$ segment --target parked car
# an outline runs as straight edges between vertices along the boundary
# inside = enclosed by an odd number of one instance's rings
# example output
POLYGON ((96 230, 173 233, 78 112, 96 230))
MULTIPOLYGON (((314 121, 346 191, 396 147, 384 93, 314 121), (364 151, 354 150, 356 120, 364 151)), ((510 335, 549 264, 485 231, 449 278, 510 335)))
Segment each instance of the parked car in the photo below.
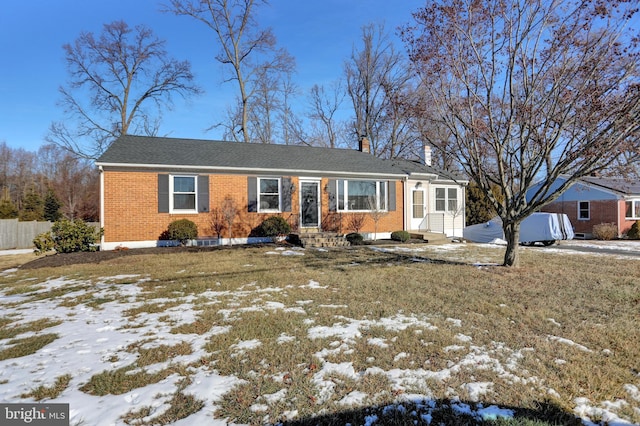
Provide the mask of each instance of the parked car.
MULTIPOLYGON (((574 233, 572 224, 566 214, 554 213, 546 213, 541 212, 533 214, 525 219, 521 224, 520 237, 519 242, 524 245, 532 245, 540 243, 546 246, 552 245, 559 240, 570 240, 574 238, 574 233)), ((470 241, 482 243, 486 243, 502 241, 505 239, 500 217, 496 217, 485 223, 469 226, 463 229, 463 237, 470 241)))

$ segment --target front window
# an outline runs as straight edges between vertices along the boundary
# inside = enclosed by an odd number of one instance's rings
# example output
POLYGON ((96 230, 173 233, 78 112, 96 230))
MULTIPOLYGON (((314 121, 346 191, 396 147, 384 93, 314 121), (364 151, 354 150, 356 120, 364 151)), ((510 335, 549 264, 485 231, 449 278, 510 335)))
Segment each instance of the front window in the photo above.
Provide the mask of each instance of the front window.
POLYGON ((388 202, 387 197, 387 182, 383 181, 357 180, 338 180, 337 183, 338 210, 343 211, 363 211, 386 210, 388 202))
POLYGON ((171 199, 172 203, 171 210, 178 212, 196 212, 196 176, 172 176, 171 183, 171 191, 172 195, 171 199))
POLYGON ((580 201, 578 204, 578 219, 581 220, 589 220, 590 218, 590 203, 587 201, 580 201))
POLYGON ((280 201, 280 178, 259 178, 258 183, 259 187, 258 202, 259 207, 258 211, 263 212, 278 212, 281 210, 280 201))
POLYGON ((456 212, 458 209, 458 192, 457 188, 446 188, 440 187, 435 189, 435 202, 436 200, 435 210, 439 212, 456 212))
POLYGON ((640 220, 640 200, 631 200, 625 202, 625 218, 627 219, 631 219, 640 220))

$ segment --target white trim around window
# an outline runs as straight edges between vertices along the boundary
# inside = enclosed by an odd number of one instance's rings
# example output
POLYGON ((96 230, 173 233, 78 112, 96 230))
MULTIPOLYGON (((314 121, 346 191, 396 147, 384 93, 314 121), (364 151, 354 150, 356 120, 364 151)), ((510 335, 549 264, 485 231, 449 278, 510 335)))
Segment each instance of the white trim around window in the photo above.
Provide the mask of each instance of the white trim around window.
POLYGON ((460 206, 459 201, 459 192, 457 187, 445 186, 439 186, 434 188, 435 206, 435 212, 449 212, 453 213, 457 212, 460 206))
POLYGON ((198 188, 197 189, 198 180, 196 175, 170 175, 169 184, 169 191, 170 195, 169 200, 169 209, 170 213, 179 214, 197 214, 198 212, 197 206, 198 206, 197 200, 198 188))
POLYGON ((257 180, 257 200, 258 212, 265 213, 278 213, 282 212, 281 178, 277 177, 259 177, 257 180))
POLYGON ((625 219, 630 220, 640 220, 640 199, 631 199, 625 201, 625 219))
POLYGON ((388 194, 388 181, 362 180, 343 180, 341 179, 337 181, 337 211, 356 212, 387 211, 389 207, 388 194), (372 202, 376 205, 371 207, 372 202))
POLYGON ((577 216, 578 220, 586 221, 590 220, 590 202, 588 201, 578 201, 577 206, 578 211, 577 212, 577 216))

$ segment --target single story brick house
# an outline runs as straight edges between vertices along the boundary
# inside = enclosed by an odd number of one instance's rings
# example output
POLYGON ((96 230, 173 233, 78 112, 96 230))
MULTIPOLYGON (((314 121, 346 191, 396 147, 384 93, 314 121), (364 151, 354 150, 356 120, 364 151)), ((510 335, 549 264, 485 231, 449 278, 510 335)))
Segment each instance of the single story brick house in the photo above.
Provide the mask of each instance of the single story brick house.
MULTIPOLYGON (((352 217, 358 214, 365 217, 360 233, 371 236, 376 228, 378 238, 388 237, 395 230, 427 229, 425 219, 431 210, 441 216, 454 207, 464 209, 464 183, 453 182, 454 176, 439 172, 428 164, 384 160, 370 155, 368 140, 363 139, 358 150, 267 144, 252 144, 218 141, 125 135, 117 139, 96 162, 100 172, 101 227, 105 230, 100 246, 103 251, 121 247, 135 248, 162 245, 161 235, 172 221, 186 217, 198 225, 198 244, 206 245, 219 243, 212 224, 213 212, 219 211, 225 203, 237 207, 238 212, 233 224, 232 237, 238 243, 262 241, 249 235, 265 218, 274 215, 282 216, 295 230, 302 232, 328 232, 348 233, 352 217), (376 227, 372 217, 375 212, 381 213, 376 227), (414 195, 415 188, 425 192, 423 197, 414 195)), ((457 220, 460 235, 465 217, 453 218, 457 220)), ((221 237, 230 235, 226 229, 221 237)))
MULTIPOLYGON (((543 207, 541 211, 567 214, 574 228, 576 235, 585 238, 591 238, 594 225, 605 223, 614 223, 617 227, 619 236, 623 236, 631 227, 635 221, 640 220, 640 182, 628 179, 599 177, 584 177, 561 194, 559 198, 543 207)), ((567 179, 561 176, 558 180, 558 185, 567 179)), ((535 191, 535 187, 529 191, 535 191)))

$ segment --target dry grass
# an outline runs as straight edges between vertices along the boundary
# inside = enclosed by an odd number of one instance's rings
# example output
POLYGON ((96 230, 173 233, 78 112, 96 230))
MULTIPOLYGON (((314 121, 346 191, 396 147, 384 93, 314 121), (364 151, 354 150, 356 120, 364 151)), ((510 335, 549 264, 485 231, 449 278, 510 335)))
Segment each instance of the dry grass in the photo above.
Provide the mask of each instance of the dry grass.
POLYGON ((38 401, 45 399, 53 399, 58 397, 68 386, 72 378, 71 374, 66 374, 56 378, 55 382, 52 386, 48 386, 42 385, 38 387, 33 389, 29 392, 21 395, 21 398, 32 398, 38 401))
MULTIPOLYGON (((519 414, 515 420, 494 422, 501 425, 571 424, 575 397, 586 397, 595 405, 603 401, 624 400, 634 402, 624 390, 626 384, 640 385, 640 330, 637 325, 640 306, 640 271, 637 260, 547 253, 542 248, 523 250, 519 270, 487 265, 501 260, 503 251, 470 245, 454 251, 392 252, 373 251, 368 247, 324 252, 307 249, 304 256, 265 255, 265 247, 170 255, 123 257, 99 264, 18 272, 13 278, 0 277, 0 289, 7 293, 19 290, 30 301, 64 297, 64 288, 35 292, 48 278, 65 276, 79 283, 65 288, 69 291, 89 291, 82 280, 97 283, 114 272, 148 278, 136 284, 142 291, 124 315, 136 323, 150 315, 177 336, 206 336, 205 356, 196 363, 177 365, 171 359, 197 351, 186 340, 170 346, 146 336, 127 350, 139 354, 136 363, 94 375, 81 389, 93 395, 120 394, 164 379, 173 373, 188 379, 198 369, 244 380, 216 404, 216 416, 238 423, 261 424, 265 421, 289 424, 361 424, 366 416, 375 415, 385 424, 427 424, 418 413, 430 410, 432 424, 478 421, 454 411, 450 398, 457 397, 475 405, 466 383, 491 382, 491 390, 479 402, 515 408, 519 414), (323 375, 322 380, 333 383, 330 395, 319 394, 318 373, 326 363, 352 365, 355 376, 334 372, 323 375), (356 324, 358 334, 310 337, 311 330, 356 324), (180 323, 165 312, 184 303, 188 297, 196 320, 180 323), (415 401, 404 403, 405 411, 391 404, 411 392, 429 396, 433 404, 425 408, 415 401), (424 371, 423 378, 413 383, 391 381, 388 371, 424 371), (354 394, 368 395, 365 406, 344 406, 340 400, 354 394), (443 379, 426 373, 448 370, 450 375, 443 379), (467 362, 472 355, 482 353, 487 361, 467 362), (404 323, 401 329, 387 325, 390 319, 404 323), (149 373, 144 368, 158 364, 162 367, 149 373), (264 395, 284 395, 279 398, 268 398, 264 395)), ((202 409, 202 402, 182 388, 169 399, 170 409, 153 417, 160 425, 202 409)), ((148 407, 124 416, 126 424, 140 424, 154 412, 148 407)), ((617 412, 630 421, 640 422, 640 411, 629 406, 617 412)), ((17 330, 0 321, 0 331, 8 336, 17 330)), ((73 303, 98 303, 77 295, 73 303)), ((131 283, 138 279, 124 279, 111 285, 131 283)))

